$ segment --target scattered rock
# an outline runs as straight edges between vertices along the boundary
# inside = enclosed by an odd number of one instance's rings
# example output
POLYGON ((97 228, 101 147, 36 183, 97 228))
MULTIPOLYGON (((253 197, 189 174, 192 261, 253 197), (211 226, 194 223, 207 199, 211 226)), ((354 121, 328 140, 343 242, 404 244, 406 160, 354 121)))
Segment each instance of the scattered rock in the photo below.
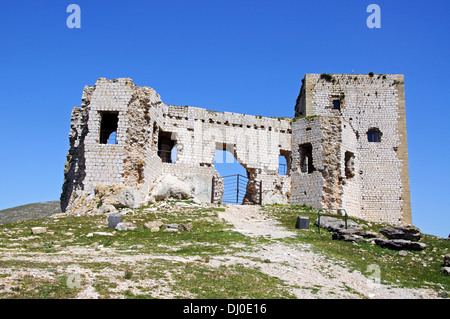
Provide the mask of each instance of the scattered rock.
POLYGON ((389 239, 400 239, 412 241, 419 241, 421 237, 421 231, 419 228, 409 225, 400 225, 398 226, 391 226, 381 229, 380 232, 384 236, 389 239))
POLYGON ((332 238, 334 240, 340 240, 354 242, 364 242, 366 241, 363 237, 359 235, 361 231, 357 229, 340 229, 333 233, 332 238))
POLYGON ((183 202, 179 202, 175 203, 176 206, 185 207, 197 207, 200 205, 196 204, 192 204, 183 202))
POLYGON ((144 228, 150 229, 151 230, 153 228, 158 228, 159 231, 159 228, 163 226, 163 223, 160 221, 151 221, 149 222, 148 222, 144 224, 144 228))
MULTIPOLYGON (((341 229, 345 229, 345 221, 337 218, 326 216, 321 216, 320 219, 320 227, 328 230, 332 232, 335 232, 341 229)), ((355 222, 351 220, 347 220, 347 228, 350 229, 354 229, 358 230, 362 233, 364 230, 360 225, 355 222)), ((314 223, 314 225, 318 226, 318 219, 316 219, 314 223)))
POLYGON ((165 226, 164 232, 178 232, 179 230, 179 225, 177 224, 165 224, 162 226, 165 226))
POLYGON ((142 202, 142 195, 136 190, 129 188, 125 188, 120 190, 118 195, 119 197, 119 203, 117 206, 120 208, 138 208, 141 206, 142 202))
POLYGON ((401 256, 407 256, 408 254, 409 253, 405 250, 400 250, 398 254, 401 256))
POLYGON ((117 208, 139 208, 143 202, 143 198, 140 192, 132 188, 127 187, 120 185, 113 185, 107 186, 97 185, 94 190, 96 202, 101 202, 102 206, 107 205, 111 205, 117 208))
POLYGON ((446 275, 450 275, 450 267, 442 267, 440 271, 444 274, 446 275))
POLYGON ((448 254, 444 256, 444 261, 443 266, 445 267, 449 267, 450 265, 450 254, 448 254))
POLYGON ((103 232, 92 232, 94 233, 89 233, 85 236, 88 237, 93 237, 94 235, 97 236, 114 236, 114 234, 113 233, 103 232))
POLYGON ((339 240, 353 242, 365 242, 366 240, 362 237, 358 235, 346 235, 338 233, 333 233, 332 238, 334 240, 339 240))
POLYGON ((377 238, 376 240, 375 238, 375 243, 381 247, 396 250, 416 250, 418 251, 423 250, 427 248, 427 245, 423 243, 401 239, 394 239, 390 240, 377 238))
POLYGON ((193 228, 193 225, 191 223, 187 223, 185 224, 179 224, 178 229, 182 231, 187 231, 191 232, 193 228))
POLYGON ((381 235, 375 232, 371 231, 366 231, 360 235, 362 236, 362 237, 367 239, 380 238, 381 238, 381 235))
POLYGON ((47 231, 46 227, 35 227, 31 228, 31 233, 36 235, 37 234, 45 234, 47 231))
POLYGON ((95 210, 95 212, 100 213, 112 213, 112 214, 117 212, 117 210, 115 206, 111 205, 103 205, 101 206, 95 210))
POLYGON ((121 231, 132 231, 137 229, 137 226, 130 222, 121 222, 120 224, 119 222, 115 228, 115 229, 121 231))

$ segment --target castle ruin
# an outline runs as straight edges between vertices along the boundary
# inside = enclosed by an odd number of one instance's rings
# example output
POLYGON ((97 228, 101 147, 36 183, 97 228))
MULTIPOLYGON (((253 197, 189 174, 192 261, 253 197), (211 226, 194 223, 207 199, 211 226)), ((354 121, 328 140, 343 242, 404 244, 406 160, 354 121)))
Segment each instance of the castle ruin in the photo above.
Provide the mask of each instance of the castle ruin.
POLYGON ((305 205, 321 209, 345 209, 348 215, 372 221, 392 223, 411 223, 405 104, 403 75, 389 74, 383 75, 369 74, 305 74, 296 104, 294 118, 275 118, 225 112, 217 112, 195 107, 166 105, 152 87, 138 87, 128 78, 109 80, 100 77, 95 85, 84 87, 81 106, 74 108, 71 115, 70 148, 67 158, 61 204, 63 211, 73 211, 96 186, 120 185, 136 191, 146 198, 155 180, 168 173, 193 186, 196 198, 205 202, 221 202, 223 191, 223 180, 214 166, 215 150, 229 150, 247 172, 248 180, 244 204, 269 204, 273 203, 305 205), (278 173, 280 155, 286 157, 287 169, 285 176, 278 173), (177 158, 172 162, 170 155, 175 146, 177 150, 177 158))

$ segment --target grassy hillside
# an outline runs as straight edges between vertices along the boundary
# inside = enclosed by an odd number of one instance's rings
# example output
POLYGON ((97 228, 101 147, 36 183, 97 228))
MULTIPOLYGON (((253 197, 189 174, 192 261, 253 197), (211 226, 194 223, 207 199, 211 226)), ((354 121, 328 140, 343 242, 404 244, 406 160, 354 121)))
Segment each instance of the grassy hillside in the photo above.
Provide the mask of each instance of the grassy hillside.
MULTIPOLYGON (((262 272, 260 267, 249 267, 242 257, 249 252, 256 252, 265 244, 276 242, 288 245, 309 244, 313 249, 362 273, 368 273, 368 265, 375 264, 380 266, 382 281, 404 287, 423 287, 437 290, 440 297, 447 297, 450 290, 450 277, 439 272, 445 254, 449 253, 450 241, 425 235, 423 240, 429 247, 421 252, 408 252, 407 256, 401 256, 396 252, 365 243, 356 244, 331 240, 331 233, 324 230, 319 234, 312 224, 316 216, 309 208, 297 206, 262 206, 268 217, 276 219, 285 227, 297 233, 294 237, 279 239, 246 236, 238 232, 218 217, 218 212, 226 210, 222 205, 212 205, 202 206, 160 202, 150 206, 126 211, 122 219, 136 224, 138 228, 133 231, 117 231, 107 228, 107 217, 103 215, 60 215, 56 218, 23 221, 0 225, 0 295, 4 298, 88 298, 92 297, 107 298, 295 298, 288 283, 262 272), (142 227, 147 221, 160 220, 166 223, 192 223, 193 231, 167 232, 162 231, 154 232, 142 227), (298 215, 310 217, 310 230, 297 230, 293 227, 298 215), (47 233, 36 235, 31 234, 31 227, 47 227, 47 233)), ((250 261, 261 266, 274 261, 252 256, 250 261)), ((368 229, 377 230, 384 225, 371 225, 368 229)))
MULTIPOLYGON (((263 208, 271 213, 272 217, 278 219, 286 228, 292 228, 295 223, 297 216, 306 216, 310 218, 310 231, 298 230, 298 235, 294 240, 299 242, 312 244, 315 250, 344 261, 350 267, 363 273, 369 273, 370 265, 379 265, 382 282, 396 284, 406 287, 414 288, 425 287, 439 290, 443 297, 449 297, 450 287, 450 277, 439 272, 442 267, 444 255, 450 253, 450 240, 424 234, 420 241, 427 244, 428 248, 422 251, 408 251, 406 256, 400 255, 398 251, 386 249, 369 243, 355 243, 331 240, 331 233, 323 229, 319 233, 313 224, 318 215, 312 209, 302 206, 288 206, 274 205, 263 208)), ((388 226, 387 224, 372 223, 362 220, 350 218, 369 230, 378 232, 382 228, 388 226)), ((345 218, 334 215, 332 217, 345 218)))

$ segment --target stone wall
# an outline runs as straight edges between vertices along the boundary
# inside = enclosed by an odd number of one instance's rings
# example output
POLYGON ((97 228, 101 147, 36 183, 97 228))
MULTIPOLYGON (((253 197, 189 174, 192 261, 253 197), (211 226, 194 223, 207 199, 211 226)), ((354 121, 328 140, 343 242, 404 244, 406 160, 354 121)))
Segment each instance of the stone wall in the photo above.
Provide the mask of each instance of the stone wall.
POLYGON ((70 146, 65 169, 65 178, 61 200, 62 209, 80 206, 80 198, 84 198, 97 186, 119 185, 137 190, 145 199, 158 179, 167 174, 173 175, 195 188, 195 196, 206 202, 211 202, 212 176, 216 178, 214 201, 220 202, 223 191, 222 179, 214 167, 215 150, 229 150, 246 170, 249 179, 244 204, 259 204, 259 186, 262 181, 262 203, 300 204, 325 209, 345 208, 349 215, 371 220, 393 223, 411 221, 403 75, 360 75, 338 74, 330 75, 306 74, 295 107, 296 118, 273 118, 226 112, 217 112, 195 107, 165 105, 153 88, 136 86, 129 78, 111 80, 100 78, 93 87, 84 87, 82 105, 73 109, 69 138, 70 146), (288 159, 288 175, 278 175, 280 154, 288 159), (116 138, 115 143, 106 143, 107 138, 114 130, 116 138), (173 162, 169 155, 174 146, 177 150, 177 157, 173 162))
MULTIPOLYGON (((363 75, 335 74, 327 76, 316 74, 307 74, 303 82, 303 86, 295 108, 297 116, 338 116, 343 118, 356 135, 356 154, 359 159, 359 170, 361 205, 361 217, 372 220, 396 223, 400 221, 411 222, 408 163, 406 137, 406 128, 403 75, 363 75), (382 133, 381 142, 369 142, 367 132, 373 128, 378 129, 382 133), (334 109, 333 101, 340 101, 340 110, 334 109)), ((350 196, 346 197, 347 204, 351 201, 350 196)))

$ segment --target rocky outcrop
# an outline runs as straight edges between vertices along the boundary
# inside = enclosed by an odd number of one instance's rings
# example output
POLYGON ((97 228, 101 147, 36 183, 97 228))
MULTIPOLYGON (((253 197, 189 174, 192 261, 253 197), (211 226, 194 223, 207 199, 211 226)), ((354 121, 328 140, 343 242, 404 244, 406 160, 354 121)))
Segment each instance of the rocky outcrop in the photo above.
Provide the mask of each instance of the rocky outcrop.
POLYGON ((381 229, 380 232, 384 236, 389 239, 400 239, 414 241, 419 241, 422 235, 420 229, 411 225, 401 225, 397 226, 391 226, 381 229))
MULTIPOLYGON (((327 229, 328 231, 335 232, 340 230, 345 229, 345 221, 337 218, 326 216, 321 216, 320 219, 320 227, 323 228, 327 229)), ((360 225, 355 222, 351 220, 347 220, 347 228, 363 232, 364 230, 360 225)), ((319 226, 319 219, 315 219, 314 225, 319 226)))
POLYGON ((394 226, 390 226, 382 229, 381 228, 380 233, 388 239, 376 239, 375 242, 378 245, 385 248, 396 250, 423 250, 427 248, 426 244, 418 242, 422 235, 420 229, 411 225, 398 225, 394 226))
POLYGON ((110 205, 116 208, 139 208, 142 204, 143 198, 141 194, 136 190, 124 186, 118 185, 114 185, 110 186, 97 186, 95 189, 96 202, 101 203, 101 206, 106 205, 110 205))
POLYGON ((375 243, 381 247, 396 250, 414 250, 418 251, 423 250, 427 248, 426 244, 414 241, 407 240, 401 239, 375 239, 375 243))
POLYGON ((356 229, 340 229, 333 233, 332 238, 334 240, 339 240, 355 242, 364 242, 366 241, 363 236, 361 236, 363 232, 356 229))

